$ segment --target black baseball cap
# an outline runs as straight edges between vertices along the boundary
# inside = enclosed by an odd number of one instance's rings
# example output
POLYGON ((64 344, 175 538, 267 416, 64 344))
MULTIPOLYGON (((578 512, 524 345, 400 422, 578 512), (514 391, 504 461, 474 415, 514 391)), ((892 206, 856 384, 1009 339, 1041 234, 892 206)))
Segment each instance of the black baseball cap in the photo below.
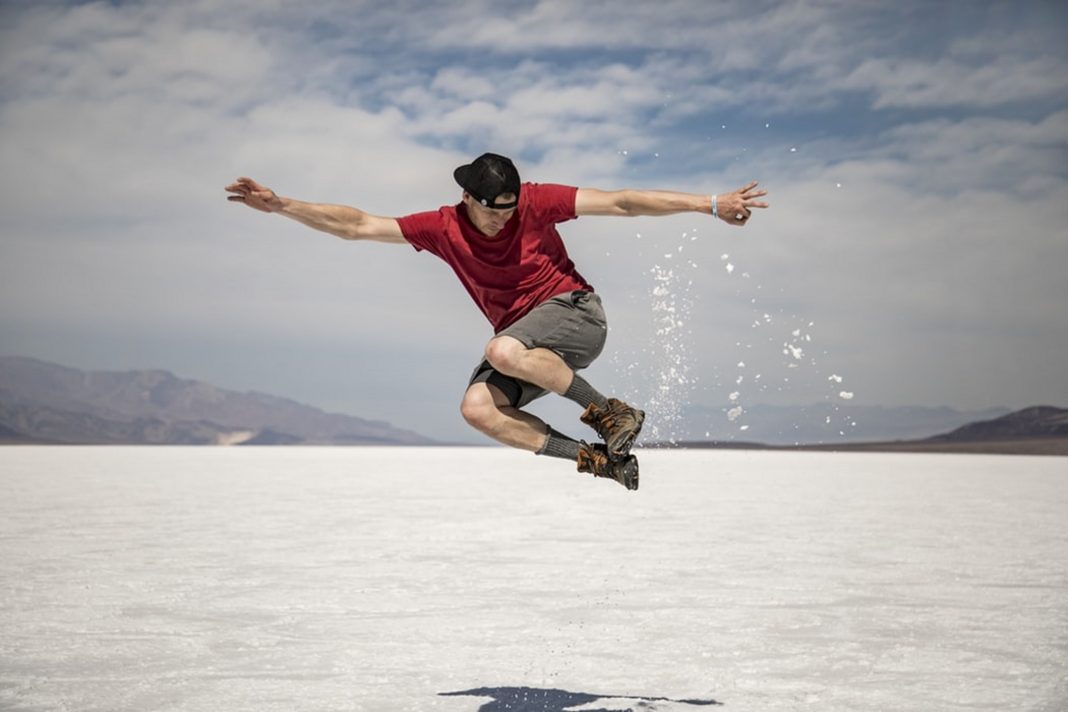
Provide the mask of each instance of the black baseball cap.
POLYGON ((509 209, 517 206, 520 189, 520 176, 514 164, 509 158, 493 153, 484 153, 471 163, 454 169, 454 178, 461 187, 484 206, 495 209, 509 209), (510 192, 516 196, 515 201, 508 203, 495 203, 497 196, 510 192))

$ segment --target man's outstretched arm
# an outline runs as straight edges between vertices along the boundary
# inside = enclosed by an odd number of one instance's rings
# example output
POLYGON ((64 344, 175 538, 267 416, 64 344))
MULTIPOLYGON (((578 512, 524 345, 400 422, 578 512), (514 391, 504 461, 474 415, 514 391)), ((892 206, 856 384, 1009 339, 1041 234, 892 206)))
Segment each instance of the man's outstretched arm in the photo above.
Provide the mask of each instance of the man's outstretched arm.
POLYGON ((729 224, 740 226, 746 225, 753 208, 768 208, 768 203, 758 199, 767 195, 767 191, 756 189, 758 183, 754 181, 735 191, 712 196, 668 191, 632 190, 605 191, 581 187, 576 194, 576 215, 659 216, 688 212, 699 212, 716 216, 729 224))
POLYGON ((348 206, 310 203, 276 195, 272 190, 247 177, 241 177, 224 189, 234 195, 227 196, 229 201, 242 203, 260 211, 281 214, 317 230, 349 240, 372 240, 390 243, 407 244, 397 220, 393 218, 376 216, 348 206))

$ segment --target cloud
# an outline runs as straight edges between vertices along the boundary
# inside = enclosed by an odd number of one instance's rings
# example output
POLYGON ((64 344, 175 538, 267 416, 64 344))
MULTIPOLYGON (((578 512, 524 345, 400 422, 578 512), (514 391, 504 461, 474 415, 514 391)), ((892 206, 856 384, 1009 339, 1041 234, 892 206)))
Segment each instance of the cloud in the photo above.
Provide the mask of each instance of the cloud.
POLYGON ((874 109, 969 106, 993 107, 1064 94, 1068 89, 1068 80, 1061 72, 1063 61, 1055 58, 1040 58, 1025 60, 1008 59, 980 66, 947 59, 934 62, 920 62, 896 58, 869 60, 864 62, 838 83, 838 88, 866 90, 874 93, 874 109))

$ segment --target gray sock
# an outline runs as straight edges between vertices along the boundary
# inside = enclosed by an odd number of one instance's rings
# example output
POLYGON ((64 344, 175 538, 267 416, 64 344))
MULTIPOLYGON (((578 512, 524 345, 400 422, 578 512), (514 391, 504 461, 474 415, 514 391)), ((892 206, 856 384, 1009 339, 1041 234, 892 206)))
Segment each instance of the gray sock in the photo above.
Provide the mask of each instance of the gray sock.
POLYGON ((580 443, 561 433, 550 427, 545 443, 541 449, 535 454, 565 459, 573 461, 577 461, 579 451, 580 443))
POLYGON ((563 395, 584 408, 588 407, 591 403, 595 403, 598 407, 603 408, 607 405, 607 399, 580 376, 576 373, 571 384, 568 389, 563 395))

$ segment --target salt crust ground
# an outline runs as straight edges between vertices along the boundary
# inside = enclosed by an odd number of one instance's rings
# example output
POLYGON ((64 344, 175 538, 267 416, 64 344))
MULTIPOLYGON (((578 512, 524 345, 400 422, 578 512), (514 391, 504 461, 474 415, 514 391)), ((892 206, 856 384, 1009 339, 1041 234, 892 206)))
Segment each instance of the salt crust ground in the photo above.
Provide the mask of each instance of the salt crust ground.
POLYGON ((414 449, 4 448, 0 450, 0 709, 101 711, 444 710, 460 712, 598 710, 923 710, 1068 710, 1068 462, 1065 458, 685 451, 642 452, 643 480, 639 493, 571 472, 566 464, 501 449, 414 449))

